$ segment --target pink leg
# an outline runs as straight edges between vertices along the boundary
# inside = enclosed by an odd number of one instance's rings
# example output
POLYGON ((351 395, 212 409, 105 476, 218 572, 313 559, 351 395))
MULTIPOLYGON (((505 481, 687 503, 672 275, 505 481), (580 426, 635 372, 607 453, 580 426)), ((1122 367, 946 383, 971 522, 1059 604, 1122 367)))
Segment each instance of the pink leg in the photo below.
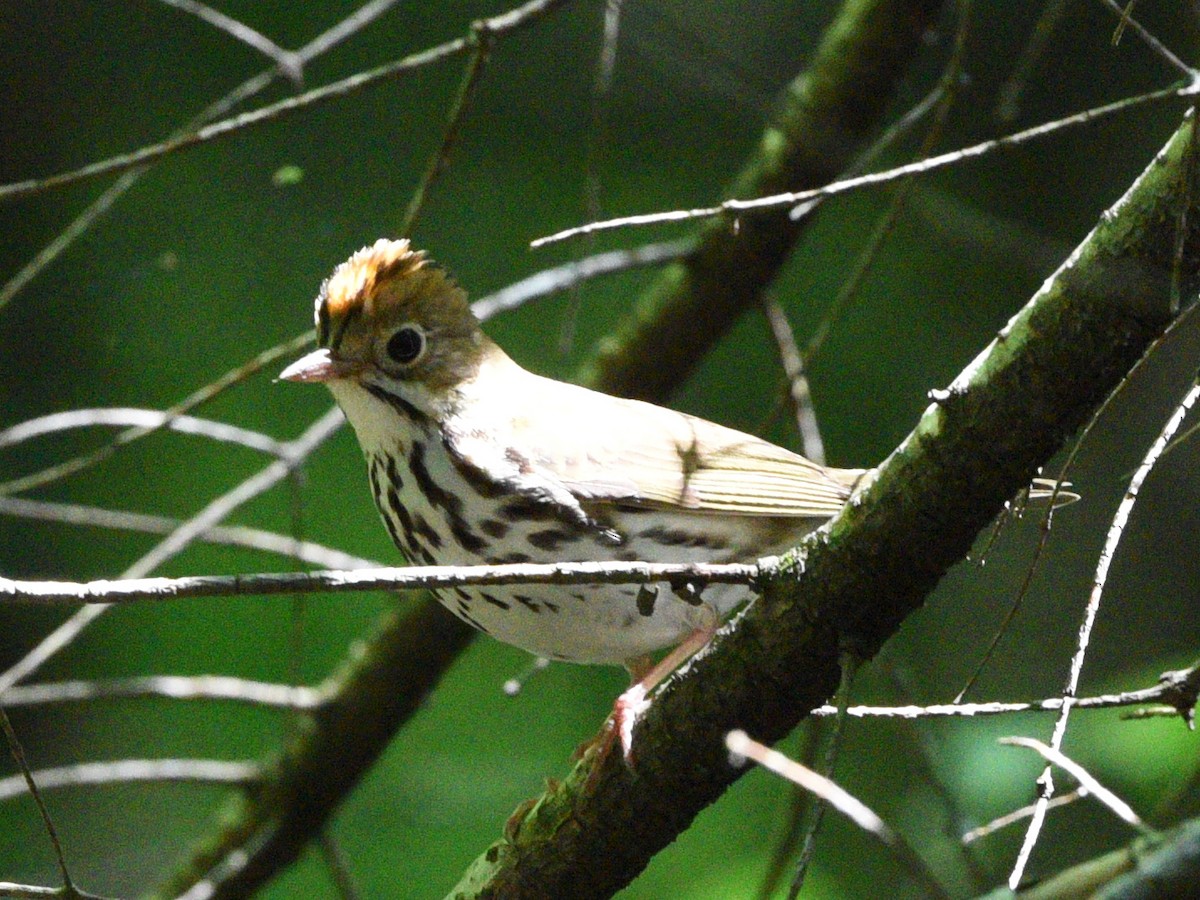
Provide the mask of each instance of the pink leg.
POLYGON ((640 657, 626 661, 626 667, 630 672, 633 684, 617 698, 611 719, 612 729, 620 737, 624 758, 628 764, 631 759, 632 733, 637 720, 650 706, 649 694, 669 675, 711 640, 719 625, 719 617, 711 607, 703 605, 704 621, 691 632, 658 663, 651 666, 647 657, 640 657))

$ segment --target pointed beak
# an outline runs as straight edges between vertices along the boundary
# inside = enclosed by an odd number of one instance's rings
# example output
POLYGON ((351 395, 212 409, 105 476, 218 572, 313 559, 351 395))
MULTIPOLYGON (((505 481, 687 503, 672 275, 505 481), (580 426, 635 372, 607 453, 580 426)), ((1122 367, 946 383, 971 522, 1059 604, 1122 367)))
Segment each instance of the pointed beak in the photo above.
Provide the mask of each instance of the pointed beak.
POLYGON ((357 373, 359 367, 351 363, 333 358, 327 349, 322 348, 312 352, 292 363, 279 374, 278 379, 296 382, 327 382, 331 380, 350 377, 357 373))

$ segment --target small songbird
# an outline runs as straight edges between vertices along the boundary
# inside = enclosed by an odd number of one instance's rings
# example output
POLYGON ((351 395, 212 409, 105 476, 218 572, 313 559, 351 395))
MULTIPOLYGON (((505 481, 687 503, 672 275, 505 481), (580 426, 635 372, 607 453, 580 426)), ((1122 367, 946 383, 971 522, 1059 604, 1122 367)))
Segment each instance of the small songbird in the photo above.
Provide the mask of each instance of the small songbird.
MULTIPOLYGON (((831 469, 751 435, 648 403, 618 398, 526 372, 482 332, 462 289, 407 241, 380 240, 349 257, 323 284, 316 301, 317 349, 285 369, 283 380, 326 383, 354 429, 367 461, 370 488, 391 538, 411 563, 445 565, 581 561, 746 562, 787 549, 842 508, 863 471, 831 469)), ((698 599, 678 596, 665 585, 515 585, 447 588, 437 597, 453 613, 482 632, 541 656, 573 662, 626 664, 636 681, 618 703, 615 724, 628 753, 633 721, 653 686, 712 635, 722 618, 748 597, 745 587, 708 585, 698 599), (678 644, 678 651, 652 667, 647 654, 678 644)))

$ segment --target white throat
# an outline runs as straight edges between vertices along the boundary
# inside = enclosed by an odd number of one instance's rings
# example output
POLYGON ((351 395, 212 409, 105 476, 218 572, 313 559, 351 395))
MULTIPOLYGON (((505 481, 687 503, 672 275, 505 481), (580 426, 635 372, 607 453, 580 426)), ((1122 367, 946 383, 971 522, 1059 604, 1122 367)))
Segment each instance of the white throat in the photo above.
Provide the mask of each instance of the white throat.
POLYGON ((377 452, 394 452, 399 438, 411 435, 413 425, 393 407, 354 381, 343 379, 333 379, 326 384, 354 430, 361 448, 368 455, 377 452))

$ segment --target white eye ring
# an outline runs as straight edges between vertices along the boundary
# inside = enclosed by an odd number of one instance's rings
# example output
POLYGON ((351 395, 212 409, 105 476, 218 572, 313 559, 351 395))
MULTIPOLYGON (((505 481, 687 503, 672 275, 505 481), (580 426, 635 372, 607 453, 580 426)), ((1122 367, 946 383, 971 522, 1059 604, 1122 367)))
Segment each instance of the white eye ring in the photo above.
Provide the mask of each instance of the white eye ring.
POLYGON ((423 355, 426 345, 426 340, 424 332, 419 325, 412 323, 405 323, 394 332, 388 340, 386 346, 387 355, 391 360, 400 365, 410 365, 416 361, 423 355))

